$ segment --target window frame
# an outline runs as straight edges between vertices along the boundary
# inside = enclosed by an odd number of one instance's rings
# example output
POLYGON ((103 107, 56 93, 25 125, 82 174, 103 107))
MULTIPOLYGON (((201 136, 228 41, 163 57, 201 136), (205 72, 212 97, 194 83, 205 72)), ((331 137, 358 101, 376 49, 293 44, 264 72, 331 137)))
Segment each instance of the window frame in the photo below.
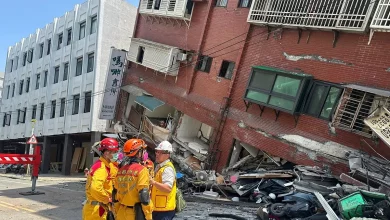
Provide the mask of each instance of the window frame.
POLYGON ((79 76, 82 75, 83 71, 83 58, 82 56, 78 58, 76 58, 76 65, 75 72, 76 70, 75 75, 75 76, 79 76), (81 68, 79 74, 78 73, 78 69, 79 71, 78 64, 80 60, 81 62, 80 61, 81 65, 81 68))
POLYGON ((40 87, 40 73, 39 73, 37 74, 36 75, 36 81, 35 90, 38 90, 40 87))
POLYGON ((253 1, 252 0, 248 0, 248 6, 246 7, 242 6, 242 4, 243 0, 239 0, 238 3, 237 8, 250 8, 253 1))
POLYGON ((44 82, 43 87, 45 88, 47 86, 48 78, 48 70, 45 70, 44 73, 44 82))
POLYGON ((228 2, 228 0, 217 0, 215 4, 215 7, 218 7, 227 8, 228 2), (226 5, 221 5, 219 4, 223 1, 226 1, 226 5))
POLYGON ((48 45, 46 53, 46 55, 50 55, 51 51, 51 38, 47 40, 47 45, 48 45))
POLYGON ((66 102, 65 98, 61 98, 60 103, 60 112, 59 117, 64 117, 65 113, 65 110, 66 102))
POLYGON ((56 108, 56 100, 52 100, 51 102, 51 106, 50 119, 51 119, 55 118, 56 108))
POLYGON ((97 20, 97 18, 98 20, 97 15, 93 15, 95 16, 91 16, 91 22, 90 31, 90 35, 95 34, 93 33, 97 33, 97 27, 98 29, 97 24, 98 26, 97 20), (93 25, 95 21, 95 28, 93 28, 93 25))
POLYGON ((27 52, 24 52, 23 55, 23 59, 22 66, 26 66, 27 60, 27 52))
POLYGON ((92 93, 90 90, 89 92, 85 92, 84 97, 85 95, 84 102, 84 108, 83 112, 86 113, 92 112, 91 111, 92 97, 92 93), (88 110, 87 107, 87 102, 88 104, 88 110))
POLYGON ((199 71, 207 73, 210 73, 211 67, 212 67, 213 57, 211 57, 207 55, 199 55, 196 67, 196 70, 199 71), (203 62, 207 62, 206 63, 204 67, 205 68, 202 68, 203 64, 203 62))
POLYGON ((9 99, 11 90, 11 85, 7 85, 7 98, 5 99, 9 99))
POLYGON ((72 38, 72 28, 68 28, 70 29, 67 29, 67 43, 66 44, 67 46, 71 44, 72 38))
POLYGON ((59 81, 60 70, 60 66, 56 66, 55 68, 54 66, 54 75, 53 84, 57 84, 59 81))
POLYGON ((30 89, 30 84, 31 78, 29 77, 26 78, 26 83, 25 92, 28 93, 30 89))
POLYGON ((40 51, 39 58, 40 60, 43 56, 44 52, 44 43, 41 43, 39 47, 40 47, 40 51))
POLYGON ((32 108, 32 114, 31 119, 33 119, 31 120, 36 119, 37 107, 37 105, 33 105, 32 108))
POLYGON ((233 75, 235 66, 235 62, 227 60, 223 60, 221 64, 220 70, 218 74, 219 77, 226 79, 231 80, 233 75), (227 65, 225 76, 222 76, 221 73, 224 63, 227 63, 228 67, 227 65), (231 64, 233 64, 233 68, 232 68, 230 77, 228 77, 230 78, 226 77, 229 70, 229 68, 231 64))
POLYGON ((329 121, 332 121, 333 116, 336 110, 341 97, 343 93, 344 88, 340 85, 333 83, 317 80, 312 80, 309 85, 307 95, 306 94, 305 100, 302 111, 305 115, 308 115, 317 118, 329 121), (317 86, 327 86, 326 90, 325 95, 320 102, 321 102, 321 107, 316 111, 319 111, 315 114, 312 114, 308 112, 308 108, 310 107, 310 101, 312 97, 314 94, 313 92, 316 87, 317 86), (330 91, 332 87, 340 89, 340 90, 331 112, 328 118, 320 116, 323 110, 323 109, 330 91))
POLYGON ((69 62, 65 63, 64 64, 64 68, 63 77, 63 81, 64 81, 68 80, 69 70, 69 62))
POLYGON ((41 103, 40 106, 40 115, 39 120, 41 120, 39 121, 44 120, 44 107, 45 109, 44 104, 45 103, 41 103))
POLYGON ((85 20, 79 23, 79 40, 81 40, 85 38, 86 32, 86 22, 85 20), (83 31, 80 30, 84 29, 83 30, 83 31))
POLYGON ((18 91, 19 95, 22 95, 23 94, 24 80, 23 78, 21 81, 20 79, 19 86, 19 93, 18 91))
POLYGON ((94 65, 95 55, 93 51, 92 53, 88 54, 87 63, 87 73, 94 71, 94 65), (90 64, 90 59, 92 60, 91 63, 90 64), (89 65, 92 64, 91 66, 89 65), (92 59, 91 58, 92 56, 92 59))
POLYGON ((16 87, 15 83, 12 83, 12 95, 11 93, 12 96, 10 97, 14 97, 15 95, 15 87, 16 87))
POLYGON ((313 77, 312 75, 301 73, 297 73, 271 67, 265 66, 252 66, 251 72, 245 90, 243 97, 245 101, 274 109, 280 111, 295 115, 301 113, 303 102, 306 95, 307 87, 313 77), (300 80, 300 84, 295 96, 290 96, 285 94, 274 92, 273 91, 276 80, 278 75, 285 77, 300 80), (264 89, 249 86, 256 71, 265 71, 265 74, 275 74, 272 85, 270 90, 268 91, 264 89), (293 107, 291 110, 283 108, 273 105, 269 104, 271 97, 277 97, 286 100, 294 102, 293 107), (267 101, 266 103, 262 102, 252 99, 246 97, 249 90, 262 93, 268 95, 267 101))
POLYGON ((35 49, 31 48, 28 50, 27 61, 28 63, 32 63, 33 61, 34 50, 35 49))
POLYGON ((63 41, 63 33, 59 33, 61 34, 58 34, 57 39, 58 40, 57 43, 57 50, 61 49, 63 41))
POLYGON ((80 96, 78 93, 77 95, 73 95, 73 100, 72 111, 72 115, 76 115, 79 114, 80 102, 80 96), (76 106, 76 99, 77 101, 77 109, 76 106))

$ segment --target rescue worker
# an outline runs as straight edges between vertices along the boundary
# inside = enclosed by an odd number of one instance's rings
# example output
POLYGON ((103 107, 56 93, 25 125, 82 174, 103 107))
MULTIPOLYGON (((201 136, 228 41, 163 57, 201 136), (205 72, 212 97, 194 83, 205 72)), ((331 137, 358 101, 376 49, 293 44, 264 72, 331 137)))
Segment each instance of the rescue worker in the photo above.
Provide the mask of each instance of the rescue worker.
POLYGON ((82 219, 87 220, 106 219, 107 214, 108 210, 108 206, 111 201, 111 193, 113 189, 113 179, 115 178, 116 172, 115 168, 111 162, 114 161, 117 156, 118 147, 118 143, 115 139, 111 138, 104 138, 100 143, 98 150, 101 155, 99 159, 92 166, 87 174, 86 191, 86 201, 83 210, 82 219))
POLYGON ((155 150, 156 152, 156 162, 158 165, 156 166, 154 179, 151 177, 150 183, 152 186, 152 192, 151 196, 154 207, 153 216, 153 220, 171 220, 175 216, 176 200, 176 172, 174 167, 170 159, 170 155, 173 151, 172 144, 167 141, 164 141, 159 144, 155 150))
POLYGON ((117 189, 116 199, 119 205, 116 205, 117 220, 130 220, 141 219, 152 220, 152 216, 153 206, 150 200, 149 181, 149 173, 147 168, 142 165, 143 156, 146 151, 146 145, 144 141, 140 139, 129 139, 124 145, 123 152, 127 158, 126 163, 119 169, 115 184, 116 191, 117 189), (141 203, 142 210, 137 209, 141 203))

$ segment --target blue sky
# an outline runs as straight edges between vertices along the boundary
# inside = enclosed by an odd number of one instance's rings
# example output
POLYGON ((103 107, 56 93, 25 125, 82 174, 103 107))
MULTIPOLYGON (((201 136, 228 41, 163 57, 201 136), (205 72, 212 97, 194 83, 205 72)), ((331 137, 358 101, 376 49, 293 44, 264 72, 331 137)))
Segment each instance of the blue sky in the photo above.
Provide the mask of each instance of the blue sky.
MULTIPOLYGON (((0 34, 0 71, 4 73, 8 47, 20 41, 24 37, 28 37, 30 34, 35 32, 37 28, 44 27, 45 24, 52 22, 55 17, 59 17, 73 9, 75 4, 79 4, 84 2, 87 0, 0 0, 0 30, 2 31, 0 34)), ((138 0, 125 0, 136 6, 138 6, 138 0)))

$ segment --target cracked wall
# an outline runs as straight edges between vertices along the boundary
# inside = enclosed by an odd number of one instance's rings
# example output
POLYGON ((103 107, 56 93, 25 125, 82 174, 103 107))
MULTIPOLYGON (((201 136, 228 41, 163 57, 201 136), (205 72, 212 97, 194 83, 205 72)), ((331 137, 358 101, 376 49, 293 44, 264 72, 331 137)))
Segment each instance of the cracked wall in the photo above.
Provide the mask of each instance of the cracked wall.
POLYGON ((353 66, 353 64, 339 59, 331 58, 326 58, 319 55, 292 55, 288 54, 285 52, 283 52, 283 54, 287 60, 294 61, 296 62, 302 60, 311 60, 316 61, 329 63, 343 65, 349 66, 353 66))

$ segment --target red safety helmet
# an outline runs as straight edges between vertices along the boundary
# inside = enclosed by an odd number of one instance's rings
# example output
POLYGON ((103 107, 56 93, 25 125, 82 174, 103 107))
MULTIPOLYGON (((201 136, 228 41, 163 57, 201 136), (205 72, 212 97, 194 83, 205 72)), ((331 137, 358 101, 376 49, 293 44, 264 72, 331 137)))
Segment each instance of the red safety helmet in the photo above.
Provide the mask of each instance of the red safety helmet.
POLYGON ((145 149, 146 147, 146 146, 145 142, 141 139, 131 139, 127 141, 126 141, 123 148, 123 154, 124 152, 126 156, 132 157, 136 155, 140 149, 145 149))
POLYGON ((100 142, 100 146, 98 150, 101 151, 105 150, 114 151, 118 151, 119 149, 119 145, 117 140, 113 138, 105 138, 100 142))

